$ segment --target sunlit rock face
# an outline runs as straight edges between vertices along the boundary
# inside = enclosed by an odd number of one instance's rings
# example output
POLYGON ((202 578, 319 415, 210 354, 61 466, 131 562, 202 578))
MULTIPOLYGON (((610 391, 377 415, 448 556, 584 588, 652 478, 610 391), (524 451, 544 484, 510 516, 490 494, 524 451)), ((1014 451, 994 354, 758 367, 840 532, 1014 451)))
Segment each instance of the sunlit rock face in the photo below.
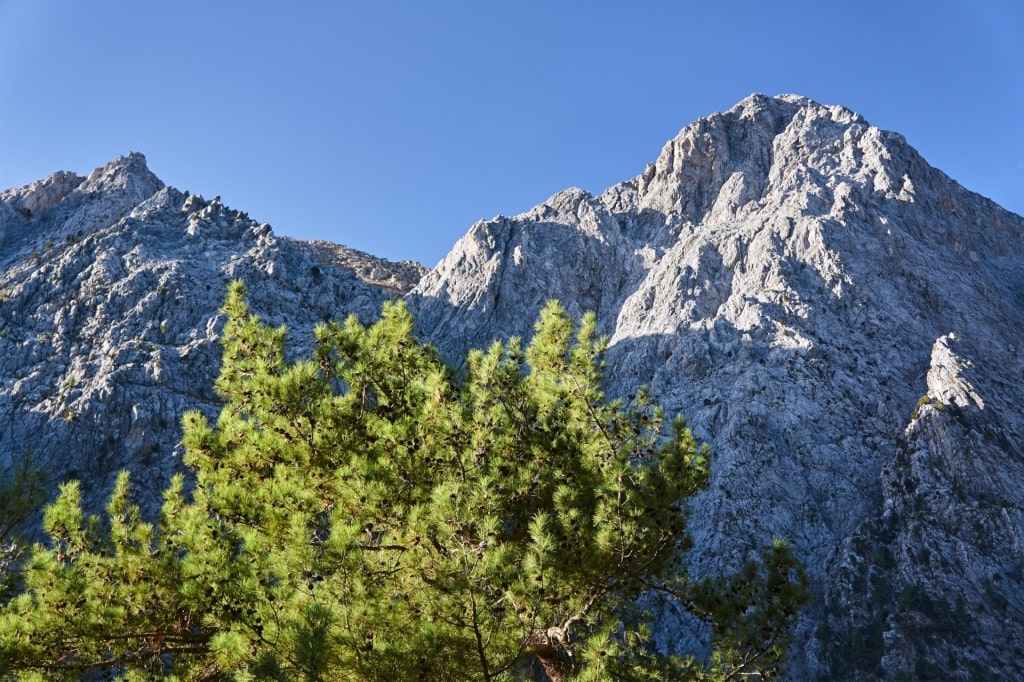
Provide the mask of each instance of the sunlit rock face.
MULTIPOLYGON (((688 125, 641 174, 596 196, 575 188, 561 192, 524 214, 477 223, 409 296, 424 336, 453 358, 498 336, 527 336, 544 301, 559 298, 574 315, 593 309, 610 341, 608 376, 610 392, 626 397, 646 383, 670 410, 682 413, 716 453, 711 484, 693 507, 691 524, 702 572, 737 565, 775 535, 790 539, 812 573, 816 598, 801 624, 789 671, 795 679, 865 677, 1015 678, 1024 674, 1024 657, 1006 655, 1024 635, 1024 399, 1021 331, 1024 327, 1024 219, 965 189, 930 165, 898 134, 879 130, 848 109, 797 97, 752 95, 731 109, 688 125)), ((666 618, 665 639, 682 636, 666 618)))

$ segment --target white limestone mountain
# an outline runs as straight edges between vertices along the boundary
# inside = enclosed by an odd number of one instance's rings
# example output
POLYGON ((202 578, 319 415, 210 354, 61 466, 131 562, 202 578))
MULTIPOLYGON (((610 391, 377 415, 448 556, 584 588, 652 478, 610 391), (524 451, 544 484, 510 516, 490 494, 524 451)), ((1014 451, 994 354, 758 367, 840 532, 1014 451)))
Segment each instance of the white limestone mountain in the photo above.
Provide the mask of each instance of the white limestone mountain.
POLYGON ((81 478, 87 500, 97 507, 108 493, 118 469, 132 469, 145 505, 156 506, 169 475, 181 468, 179 421, 184 410, 201 409, 214 413, 217 400, 211 388, 219 368, 221 349, 217 341, 227 280, 240 277, 247 283, 255 307, 272 324, 289 324, 297 340, 307 339, 314 323, 351 312, 368 321, 378 315, 382 301, 409 291, 425 270, 414 263, 393 263, 342 247, 275 237, 270 228, 224 206, 217 197, 211 201, 167 187, 147 169, 142 154, 130 154, 94 171, 87 179, 64 171, 42 181, 0 194, 0 465, 7 466, 27 452, 57 480, 81 478))
POLYGON ((1019 678, 1023 675, 1024 605, 1024 221, 930 167, 898 134, 878 130, 850 110, 793 96, 756 96, 686 127, 642 174, 595 197, 577 188, 561 192, 525 214, 477 223, 410 295, 424 337, 455 356, 498 335, 527 335, 536 312, 547 298, 559 298, 576 314, 593 309, 610 341, 607 375, 616 394, 627 396, 646 383, 670 410, 684 414, 716 453, 710 490, 698 499, 691 524, 705 568, 742 561, 750 549, 780 535, 791 540, 813 575, 816 595, 793 650, 793 678, 1019 678))
MULTIPOLYGON (((756 96, 686 127, 642 174, 595 197, 578 189, 561 192, 525 214, 477 223, 431 273, 411 263, 394 264, 333 245, 292 241, 222 205, 163 186, 135 153, 82 178, 66 172, 0 196, 0 458, 8 462, 30 449, 57 478, 82 477, 98 505, 118 468, 130 467, 152 502, 179 461, 177 420, 186 408, 214 409, 211 386, 219 363, 217 310, 231 276, 247 281, 255 309, 270 322, 288 324, 300 344, 315 321, 354 313, 372 319, 384 298, 405 294, 423 337, 452 359, 497 337, 528 336, 538 309, 552 297, 577 314, 593 309, 611 343, 608 358, 609 393, 626 397, 647 383, 670 411, 681 412, 715 452, 711 486, 696 502, 691 523, 703 569, 736 564, 775 535, 790 539, 813 576, 816 597, 799 626, 789 671, 793 679, 983 679, 1024 677, 1024 431, 1024 348, 1024 219, 965 189, 925 162, 898 134, 880 131, 852 112, 793 96, 756 96)), ((661 642, 686 637, 686 625, 665 608, 661 642)))

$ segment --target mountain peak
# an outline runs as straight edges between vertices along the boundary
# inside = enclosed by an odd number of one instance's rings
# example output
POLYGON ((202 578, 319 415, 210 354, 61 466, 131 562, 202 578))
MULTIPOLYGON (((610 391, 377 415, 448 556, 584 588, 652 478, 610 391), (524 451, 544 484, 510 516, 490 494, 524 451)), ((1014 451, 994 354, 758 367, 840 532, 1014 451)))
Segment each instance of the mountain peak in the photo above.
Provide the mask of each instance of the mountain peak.
MULTIPOLYGON (((839 632, 878 633, 873 654, 885 670, 913 669, 915 660, 937 660, 944 677, 1019 678, 1020 663, 995 662, 1007 619, 983 615, 952 628, 947 640, 923 651, 907 594, 927 594, 928 604, 985 604, 989 613, 1007 613, 989 594, 1015 549, 1024 501, 1019 453, 1024 435, 1019 379, 1024 373, 1019 330, 1024 327, 1024 219, 965 189, 923 159, 900 135, 878 129, 853 111, 793 95, 753 95, 731 108, 686 125, 644 172, 593 197, 571 189, 520 215, 478 223, 409 297, 424 335, 450 358, 499 336, 529 336, 531 322, 547 300, 557 297, 574 317, 591 309, 609 342, 606 378, 610 393, 625 397, 647 384, 669 413, 685 414, 696 435, 708 440, 715 455, 710 490, 695 501, 692 512, 696 571, 743 559, 750 538, 790 537, 821 590, 809 617, 819 619, 802 630, 795 651, 810 652, 794 663, 794 678, 873 679, 839 632), (973 676, 945 662, 953 651, 979 663, 973 676)), ((999 589, 1021 604, 1024 585, 1017 573, 999 589)), ((1016 638, 1024 631, 1023 609, 1010 626, 1016 638)))
POLYGON ((138 203, 153 195, 164 187, 164 183, 148 168, 145 156, 138 152, 131 152, 112 161, 94 170, 80 187, 82 192, 93 192, 126 194, 128 199, 138 203))
POLYGON ((803 95, 788 93, 771 96, 761 93, 752 93, 725 112, 726 115, 732 114, 752 119, 759 113, 767 111, 790 119, 799 112, 804 112, 804 115, 814 118, 826 118, 838 123, 857 123, 867 125, 867 121, 859 114, 841 105, 825 105, 803 95))
POLYGON ((95 169, 86 177, 67 171, 59 171, 42 180, 33 182, 19 188, 10 189, 0 192, 0 200, 24 218, 36 217, 72 195, 82 198, 94 198, 103 197, 104 202, 116 202, 118 210, 138 204, 152 196, 166 185, 149 170, 144 154, 132 152, 95 169))

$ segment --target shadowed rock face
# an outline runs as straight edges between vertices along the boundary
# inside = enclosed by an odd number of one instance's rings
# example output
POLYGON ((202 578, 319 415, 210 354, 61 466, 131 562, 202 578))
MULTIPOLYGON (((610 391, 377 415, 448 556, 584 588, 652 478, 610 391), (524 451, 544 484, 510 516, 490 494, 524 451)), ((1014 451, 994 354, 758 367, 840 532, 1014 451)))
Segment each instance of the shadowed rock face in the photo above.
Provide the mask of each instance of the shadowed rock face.
MULTIPOLYGON (((608 392, 625 397, 647 383, 670 411, 682 413, 716 452, 711 484, 691 510, 699 572, 735 567, 775 535, 790 539, 812 574, 816 598, 800 625, 791 663, 792 679, 1024 677, 1024 633, 1024 401, 1021 332, 1024 327, 1024 220, 958 185, 928 164, 897 134, 878 130, 848 110, 793 96, 756 96, 684 128, 643 173, 596 196, 577 189, 561 192, 525 214, 477 223, 430 274, 411 262, 395 264, 338 246, 276 238, 269 227, 223 205, 164 186, 134 153, 82 177, 67 172, 0 195, 0 458, 6 463, 28 449, 58 479, 81 477, 91 506, 100 506, 119 468, 130 468, 150 509, 180 460, 178 419, 186 409, 217 410, 211 386, 219 368, 220 305, 228 278, 244 278, 255 310, 271 324, 287 324, 298 347, 308 346, 312 324, 353 313, 369 322, 386 298, 405 294, 425 338, 454 360, 498 337, 527 336, 542 304, 556 297, 575 315, 594 309, 609 341, 608 392)), ((692 637, 667 609, 659 637, 665 645, 692 637)))
MULTIPOLYGON (((670 409, 681 413, 716 452, 710 489, 695 504, 691 522, 704 572, 739 564, 752 548, 779 536, 791 539, 812 573, 817 597, 802 624, 791 662, 794 678, 867 676, 1020 677, 1023 658, 1004 655, 1024 633, 1023 485, 1024 403, 1019 379, 1024 375, 1024 219, 959 186, 924 161, 899 135, 873 128, 856 113, 793 96, 754 95, 730 110, 687 125, 642 174, 595 196, 576 189, 561 192, 525 214, 478 223, 409 296, 425 337, 453 358, 498 336, 530 335, 530 325, 546 299, 558 298, 575 314, 594 309, 609 340, 608 375, 611 393, 626 396, 647 383, 670 409)), ((666 618, 665 641, 684 635, 666 618)))
POLYGON ((314 323, 355 313, 368 322, 377 316, 382 301, 410 290, 424 270, 412 263, 394 264, 350 249, 277 238, 269 227, 223 205, 167 187, 147 169, 142 154, 131 154, 94 171, 87 179, 65 172, 25 187, 0 193, 0 458, 4 466, 28 450, 56 481, 81 478, 88 505, 98 508, 109 491, 118 469, 131 469, 144 506, 154 508, 170 474, 181 469, 179 420, 186 410, 199 409, 215 415, 216 397, 211 389, 220 364, 220 308, 228 280, 241 277, 249 288, 253 306, 268 323, 289 325, 292 338, 308 344, 314 323))

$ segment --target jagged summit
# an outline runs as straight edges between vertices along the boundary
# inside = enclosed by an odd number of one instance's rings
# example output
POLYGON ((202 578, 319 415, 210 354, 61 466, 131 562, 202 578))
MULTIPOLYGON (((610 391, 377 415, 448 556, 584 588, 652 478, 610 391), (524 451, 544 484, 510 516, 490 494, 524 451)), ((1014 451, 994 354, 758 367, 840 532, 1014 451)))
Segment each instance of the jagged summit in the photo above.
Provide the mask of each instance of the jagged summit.
POLYGON ((43 180, 31 183, 21 188, 7 190, 0 193, 0 201, 15 209, 25 218, 38 217, 41 213, 63 201, 76 192, 79 199, 101 197, 103 201, 109 203, 116 195, 121 203, 138 204, 164 187, 164 183, 149 170, 144 155, 133 151, 126 156, 122 156, 92 171, 87 178, 68 171, 59 171, 43 180))
POLYGON ((133 200, 138 203, 151 196, 164 187, 164 183, 149 170, 144 154, 132 152, 125 156, 120 156, 113 161, 91 172, 79 189, 84 193, 106 193, 123 192, 128 200, 133 200))
MULTIPOLYGON (((960 186, 929 165, 899 135, 871 127, 862 117, 842 107, 821 105, 803 97, 752 95, 726 112, 704 118, 684 127, 642 174, 612 187, 596 197, 577 189, 565 190, 520 216, 477 223, 419 288, 428 297, 442 289, 455 311, 488 295, 461 274, 469 271, 499 273, 499 253, 519 269, 531 251, 530 244, 540 225, 549 226, 571 244, 569 250, 540 256, 545 272, 554 262, 594 261, 596 268, 638 272, 629 262, 654 258, 689 235, 719 241, 729 263, 736 263, 736 247, 747 242, 777 241, 779 248, 794 252, 833 288, 844 285, 836 248, 870 248, 897 261, 918 255, 905 244, 942 243, 976 258, 1021 252, 1018 218, 960 186), (622 263, 614 265, 594 250, 608 245, 623 253, 622 263)), ((527 332, 523 316, 513 333, 527 332)), ((591 306, 599 302, 592 294, 586 299, 591 306)), ((565 298, 574 299, 570 283, 565 298)))
POLYGON ((908 176, 930 181, 935 172, 906 142, 902 135, 872 127, 862 116, 843 107, 822 105, 807 98, 791 95, 769 97, 755 93, 724 113, 714 114, 690 124, 665 145, 657 160, 635 181, 641 206, 678 214, 694 222, 700 222, 714 206, 733 211, 758 210, 758 202, 772 200, 770 193, 820 194, 815 201, 801 197, 808 204, 796 207, 806 212, 838 212, 844 207, 834 197, 852 204, 879 197, 914 201, 913 183, 907 184, 908 176), (855 188, 861 189, 861 197, 845 194, 855 188), (815 172, 813 178, 805 178, 807 172, 815 172))

